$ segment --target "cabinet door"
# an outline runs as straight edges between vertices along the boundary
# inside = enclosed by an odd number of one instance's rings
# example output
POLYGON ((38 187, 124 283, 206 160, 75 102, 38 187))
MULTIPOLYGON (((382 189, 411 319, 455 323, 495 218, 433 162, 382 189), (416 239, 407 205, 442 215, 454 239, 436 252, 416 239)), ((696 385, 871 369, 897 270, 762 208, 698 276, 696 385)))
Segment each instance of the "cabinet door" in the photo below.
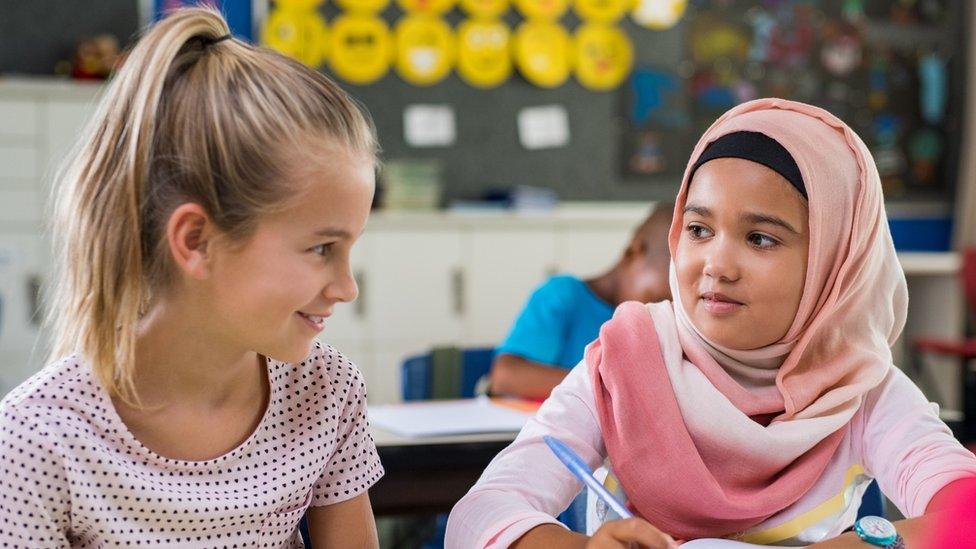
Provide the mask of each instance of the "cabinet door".
POLYGON ((370 259, 361 295, 364 300, 371 340, 378 346, 382 340, 406 342, 417 348, 424 348, 436 344, 449 344, 457 342, 461 333, 462 309, 463 305, 460 293, 460 236, 454 232, 419 229, 378 229, 369 234, 370 259))
POLYGON ((41 367, 41 363, 25 364, 24 360, 36 349, 42 356, 47 350, 46 342, 38 342, 40 331, 39 297, 40 273, 39 256, 40 238, 34 235, 20 235, 8 234, 0 236, 0 308, 0 378, 4 384, 16 384, 41 367))
POLYGON ((568 227, 559 229, 557 236, 557 262, 560 272, 565 272, 583 278, 593 277, 607 271, 621 256, 630 238, 633 229, 630 225, 616 227, 577 229, 568 227))
POLYGON ((509 230, 477 229, 469 233, 465 248, 466 258, 463 274, 465 330, 464 345, 497 345, 507 333, 530 293, 547 277, 557 271, 555 233, 549 229, 528 229, 520 231, 509 230))
POLYGON ((0 106, 0 139, 33 138, 37 133, 38 106, 35 101, 19 99, 1 99, 0 106))
POLYGON ((94 101, 77 101, 51 100, 45 106, 45 154, 43 158, 42 171, 45 183, 49 184, 63 164, 68 154, 80 139, 82 130, 85 124, 95 111, 96 105, 94 101))

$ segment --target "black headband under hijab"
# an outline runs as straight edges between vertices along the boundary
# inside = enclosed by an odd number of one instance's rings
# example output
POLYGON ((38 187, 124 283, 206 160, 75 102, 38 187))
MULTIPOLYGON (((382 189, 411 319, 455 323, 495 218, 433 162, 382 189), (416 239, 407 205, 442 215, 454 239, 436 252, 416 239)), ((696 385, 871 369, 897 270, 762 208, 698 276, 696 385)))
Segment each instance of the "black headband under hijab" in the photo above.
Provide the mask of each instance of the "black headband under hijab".
POLYGON ((708 145, 693 166, 689 175, 689 181, 697 169, 708 161, 720 158, 740 158, 761 164, 775 171, 789 181, 800 193, 807 200, 807 194, 800 170, 792 156, 780 143, 764 134, 756 132, 740 131, 724 135, 708 145))

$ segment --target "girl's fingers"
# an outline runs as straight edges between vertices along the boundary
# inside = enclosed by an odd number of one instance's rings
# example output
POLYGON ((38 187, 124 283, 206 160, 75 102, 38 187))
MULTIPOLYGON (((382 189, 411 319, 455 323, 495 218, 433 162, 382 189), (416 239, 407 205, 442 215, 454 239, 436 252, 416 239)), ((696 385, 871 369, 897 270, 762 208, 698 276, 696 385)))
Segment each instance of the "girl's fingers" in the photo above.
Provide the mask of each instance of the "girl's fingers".
POLYGON ((677 543, 669 536, 642 519, 635 518, 612 521, 605 524, 596 532, 587 545, 588 549, 630 548, 634 543, 638 547, 653 549, 677 549, 677 543))

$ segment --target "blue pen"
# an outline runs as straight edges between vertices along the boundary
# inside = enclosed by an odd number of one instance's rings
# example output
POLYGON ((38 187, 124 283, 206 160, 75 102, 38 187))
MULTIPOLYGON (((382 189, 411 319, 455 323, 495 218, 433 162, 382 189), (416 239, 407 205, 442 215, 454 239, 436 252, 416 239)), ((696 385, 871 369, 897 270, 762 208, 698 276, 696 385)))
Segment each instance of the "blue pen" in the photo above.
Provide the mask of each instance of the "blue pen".
POLYGON ((593 491, 612 509, 623 519, 633 518, 632 513, 621 503, 593 476, 592 472, 583 460, 564 443, 560 440, 547 434, 544 439, 547 444, 560 461, 580 480, 593 491))

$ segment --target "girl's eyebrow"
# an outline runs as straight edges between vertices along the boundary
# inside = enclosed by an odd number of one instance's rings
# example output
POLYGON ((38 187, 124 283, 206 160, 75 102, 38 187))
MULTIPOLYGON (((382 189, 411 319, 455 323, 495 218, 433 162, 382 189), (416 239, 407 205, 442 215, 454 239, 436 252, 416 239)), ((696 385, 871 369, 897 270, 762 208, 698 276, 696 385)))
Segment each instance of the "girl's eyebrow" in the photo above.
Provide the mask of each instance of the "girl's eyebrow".
POLYGON ((347 231, 343 229, 337 228, 328 227, 317 230, 314 234, 317 236, 325 237, 329 237, 350 238, 351 234, 347 231))
POLYGON ((686 214, 690 212, 695 213, 703 217, 711 217, 711 212, 708 208, 691 204, 687 204, 683 210, 682 214, 686 214))
MULTIPOLYGON (((744 221, 753 224, 769 224, 779 226, 792 233, 799 236, 800 232, 784 220, 774 215, 759 213, 744 213, 739 217, 744 221)), ((712 212, 708 208, 691 204, 687 204, 683 210, 683 214, 691 212, 703 217, 712 217, 712 212)))
POLYGON ((778 217, 769 214, 753 213, 745 213, 740 216, 742 220, 755 224, 769 224, 781 227, 798 236, 801 234, 788 223, 784 220, 778 217))

